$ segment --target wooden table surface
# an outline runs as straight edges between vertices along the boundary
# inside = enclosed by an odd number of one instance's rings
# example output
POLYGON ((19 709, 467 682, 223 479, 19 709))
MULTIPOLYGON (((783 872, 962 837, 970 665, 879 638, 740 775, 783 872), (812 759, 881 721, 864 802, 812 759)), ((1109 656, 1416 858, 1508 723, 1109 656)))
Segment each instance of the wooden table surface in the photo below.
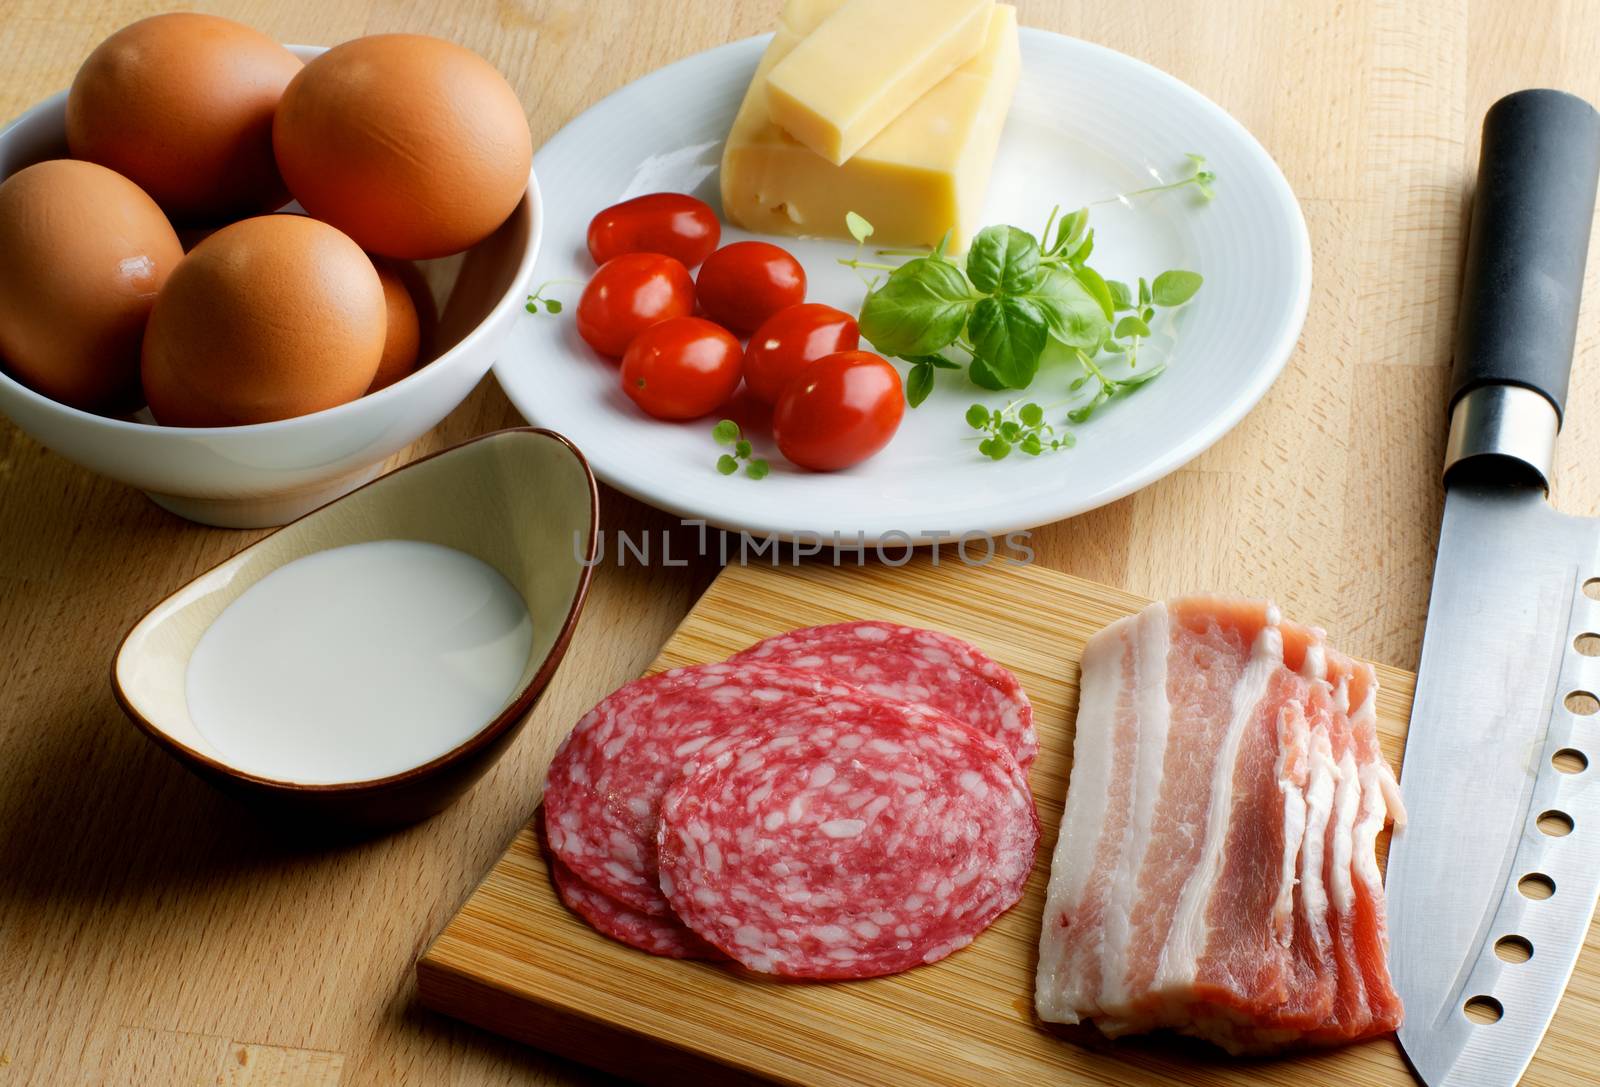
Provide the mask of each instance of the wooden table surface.
MULTIPOLYGON (((416 1008, 412 964, 529 815, 548 752, 583 708, 645 666, 715 571, 707 560, 682 568, 602 567, 573 646, 532 724, 478 788, 437 820, 379 841, 341 849, 309 848, 284 839, 201 784, 138 735, 112 702, 107 667, 121 633, 150 603, 258 535, 198 527, 161 512, 138 493, 66 463, 0 422, 0 1084, 561 1084, 589 1081, 589 1073, 416 1008)), ((1087 38, 1156 64, 1203 91, 1247 125, 1279 161, 1304 206, 1316 258, 1313 294, 1305 333, 1281 380, 1235 432, 1184 470, 1120 503, 1034 533, 1039 562, 1155 596, 1207 588, 1275 596, 1292 615, 1324 624, 1347 650, 1409 668, 1416 664, 1438 524, 1444 393, 1467 195, 1482 112, 1502 93, 1530 85, 1558 86, 1600 101, 1600 73, 1588 47, 1600 34, 1600 8, 1574 0, 1211 0, 1203 5, 1159 0, 1019 0, 1022 22, 1087 38)), ((289 42, 330 43, 368 32, 406 30, 444 35, 480 51, 513 81, 539 142, 600 96, 672 59, 772 28, 780 0, 376 0, 245 0, 208 6, 289 42)), ((116 27, 161 8, 143 0, 8 0, 0 17, 0 118, 66 86, 86 52, 116 27)), ((1569 513, 1600 513, 1600 373, 1581 361, 1600 338, 1600 290, 1591 278, 1554 498, 1569 513)), ((490 378, 467 402, 397 462, 520 420, 490 378)), ((601 498, 606 529, 673 531, 677 522, 607 490, 601 498)), ((694 532, 676 529, 677 554, 694 548, 694 532)))

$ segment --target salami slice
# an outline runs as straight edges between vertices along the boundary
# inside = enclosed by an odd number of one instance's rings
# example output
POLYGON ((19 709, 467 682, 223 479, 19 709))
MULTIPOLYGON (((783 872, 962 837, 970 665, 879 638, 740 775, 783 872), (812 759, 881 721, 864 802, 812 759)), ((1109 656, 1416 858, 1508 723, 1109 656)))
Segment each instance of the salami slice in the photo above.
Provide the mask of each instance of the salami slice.
POLYGON ((768 638, 732 657, 734 661, 760 661, 820 673, 888 698, 925 704, 1003 742, 1026 773, 1038 751, 1031 706, 1016 676, 975 646, 942 632, 874 621, 834 624, 800 629, 768 638))
POLYGON ((797 978, 850 979, 889 974, 941 959, 967 944, 1020 897, 1034 859, 1039 827, 1025 779, 1010 753, 996 741, 932 710, 863 693, 836 698, 764 733, 747 735, 685 773, 664 795, 658 844, 661 888, 680 919, 697 934, 751 970, 797 978))
POLYGON ((551 849, 584 883, 643 913, 660 917, 672 912, 658 889, 655 845, 660 796, 668 784, 685 769, 741 732, 851 692, 848 686, 811 673, 761 663, 720 663, 676 669, 629 683, 608 696, 580 720, 558 750, 549 769, 545 791, 546 831, 551 849))
POLYGON ((674 917, 655 917, 636 910, 585 884, 553 854, 547 854, 553 883, 560 897, 566 906, 604 936, 655 955, 674 958, 723 960, 727 957, 707 944, 674 917))

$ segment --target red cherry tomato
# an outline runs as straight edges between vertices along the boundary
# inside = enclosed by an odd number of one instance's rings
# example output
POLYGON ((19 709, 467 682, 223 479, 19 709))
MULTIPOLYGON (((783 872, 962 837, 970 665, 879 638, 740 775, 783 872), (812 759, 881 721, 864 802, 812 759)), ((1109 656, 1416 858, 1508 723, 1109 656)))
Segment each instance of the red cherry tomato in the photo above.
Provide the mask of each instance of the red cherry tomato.
POLYGON ((625 253, 652 252, 671 256, 690 268, 699 264, 717 248, 721 231, 717 215, 709 205, 687 194, 664 192, 638 197, 612 206, 598 213, 590 223, 587 235, 588 249, 597 266, 625 253))
POLYGON ((694 294, 692 278, 680 261, 655 253, 633 253, 620 255, 598 268, 579 300, 576 320, 579 334, 596 350, 608 356, 620 357, 637 334, 662 320, 692 314, 694 294))
POLYGON ((710 318, 737 334, 748 335, 779 310, 803 302, 807 282, 804 270, 795 258, 780 247, 760 241, 740 241, 721 248, 706 258, 698 274, 696 292, 701 307, 710 318))
POLYGON ((842 311, 820 303, 804 303, 780 310, 760 326, 752 335, 745 354, 744 380, 752 395, 768 404, 775 403, 787 382, 818 359, 838 352, 855 350, 859 345, 859 330, 855 318, 842 311))
POLYGON ((870 457, 886 446, 899 426, 905 408, 900 373, 879 355, 861 351, 845 351, 818 359, 785 386, 773 415, 773 435, 782 454, 798 466, 818 471, 830 471, 850 467, 870 457))
POLYGON ((622 386, 627 395, 649 415, 666 420, 692 420, 711 412, 728 400, 741 380, 742 350, 738 339, 718 325, 697 317, 677 317, 655 324, 635 337, 624 355, 621 367, 622 386))

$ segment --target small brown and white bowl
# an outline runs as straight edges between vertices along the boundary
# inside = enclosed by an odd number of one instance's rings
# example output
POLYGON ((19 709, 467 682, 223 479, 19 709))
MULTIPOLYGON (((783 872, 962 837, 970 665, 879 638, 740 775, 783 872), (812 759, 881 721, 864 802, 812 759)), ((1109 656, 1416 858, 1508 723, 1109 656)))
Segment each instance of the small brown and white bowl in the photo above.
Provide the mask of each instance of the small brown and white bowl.
POLYGON ((598 535, 598 499, 595 481, 581 453, 564 438, 547 430, 520 428, 489 434, 411 463, 311 513, 256 542, 166 597, 132 627, 115 656, 111 675, 117 699, 134 723, 152 740, 206 780, 229 793, 317 826, 380 828, 418 821, 442 810, 486 771, 518 732, 562 659, 585 599, 598 535), (421 765, 377 779, 327 783, 263 777, 230 764, 204 737, 189 714, 186 695, 187 664, 201 637, 222 610, 263 577, 295 559, 330 548, 383 539, 418 540, 457 549, 493 567, 521 593, 533 621, 533 639, 522 674, 499 714, 457 747, 421 765))

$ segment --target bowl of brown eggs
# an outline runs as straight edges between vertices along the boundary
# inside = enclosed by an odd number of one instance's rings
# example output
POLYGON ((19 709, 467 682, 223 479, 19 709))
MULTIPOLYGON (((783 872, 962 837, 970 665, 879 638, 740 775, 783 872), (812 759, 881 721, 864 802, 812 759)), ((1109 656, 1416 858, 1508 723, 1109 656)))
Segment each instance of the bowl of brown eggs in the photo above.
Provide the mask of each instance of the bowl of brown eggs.
POLYGON ((541 238, 542 213, 527 120, 514 90, 490 64, 460 45, 421 35, 377 34, 332 47, 284 46, 240 24, 210 15, 175 13, 143 19, 113 34, 90 54, 68 90, 45 100, 0 131, 0 411, 30 436, 69 460, 145 491, 159 505, 191 520, 234 528, 282 524, 378 475, 385 460, 440 422, 486 374, 522 306, 541 238))

